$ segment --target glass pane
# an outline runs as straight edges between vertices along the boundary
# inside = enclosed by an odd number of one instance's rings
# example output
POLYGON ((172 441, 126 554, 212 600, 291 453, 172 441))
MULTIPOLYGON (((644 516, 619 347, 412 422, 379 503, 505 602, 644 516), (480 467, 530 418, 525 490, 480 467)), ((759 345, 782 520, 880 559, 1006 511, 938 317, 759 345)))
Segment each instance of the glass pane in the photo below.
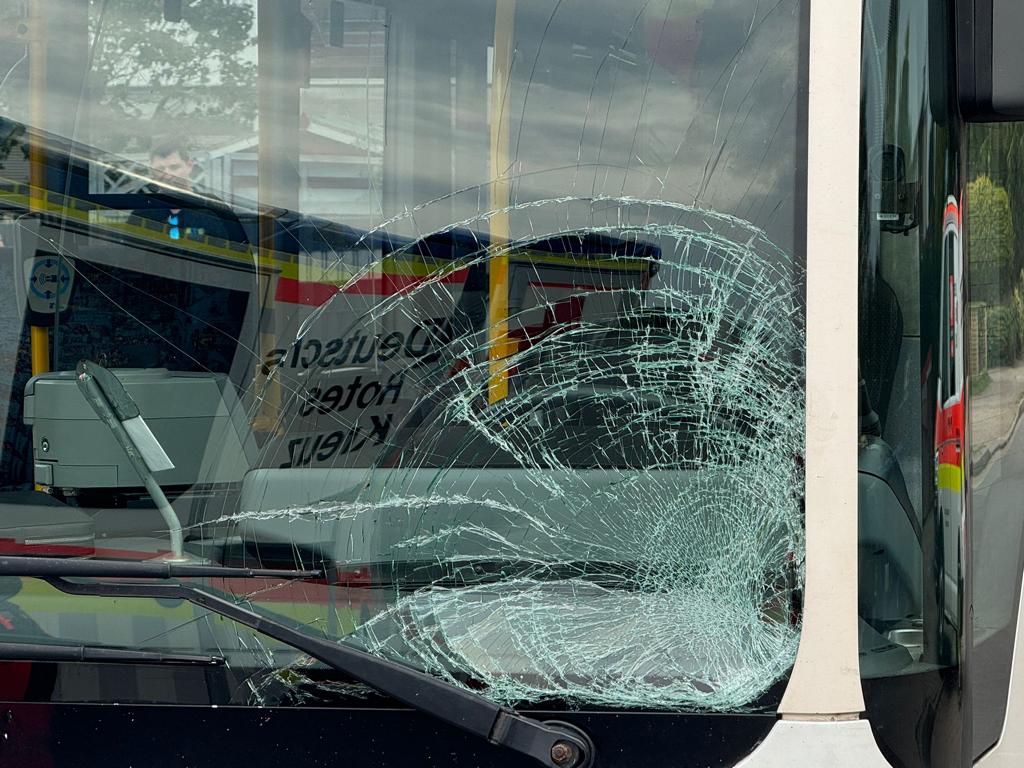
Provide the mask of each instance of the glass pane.
POLYGON ((1024 350, 1021 345, 1024 310, 1024 259, 1018 234, 1022 228, 1020 199, 1024 193, 1018 180, 1024 134, 1021 124, 971 126, 970 135, 968 200, 969 312, 968 360, 970 380, 971 535, 973 558, 972 604, 974 608, 972 674, 977 682, 973 685, 974 754, 979 755, 997 742, 1005 717, 1021 579, 1021 558, 1024 551, 1024 530, 1020 513, 1021 488, 1024 475, 1019 418, 1024 392, 1024 350))
MULTIPOLYGON (((69 66, 35 75, 9 42, 10 75, 0 92, 6 135, 4 257, 12 293, 5 329, 8 418, 2 468, 9 517, 52 515, 45 539, 12 527, 13 551, 137 558, 173 555, 179 525, 184 556, 228 565, 324 569, 327 582, 292 584, 236 579, 211 585, 315 632, 425 670, 502 702, 729 711, 771 707, 796 654, 803 557, 803 104, 802 2, 599 2, 297 3, 228 1, 184 4, 180 21, 158 4, 107 1, 60 16, 69 66), (76 368, 84 359, 115 372, 171 464, 152 472, 158 493, 95 409, 76 368)), ((76 641, 214 652, 230 657, 234 704, 353 700, 351 682, 287 649, 189 607, 70 597, 25 579, 10 597, 46 635, 76 641)), ((71 698, 97 697, 85 683, 60 689, 71 698)))
POLYGON ((956 110, 947 3, 865 0, 863 34, 859 318, 860 409, 859 474, 859 596, 861 669, 869 718, 885 755, 898 765, 960 765, 960 708, 965 522, 965 360, 962 222, 962 181, 959 174, 959 117, 956 110))

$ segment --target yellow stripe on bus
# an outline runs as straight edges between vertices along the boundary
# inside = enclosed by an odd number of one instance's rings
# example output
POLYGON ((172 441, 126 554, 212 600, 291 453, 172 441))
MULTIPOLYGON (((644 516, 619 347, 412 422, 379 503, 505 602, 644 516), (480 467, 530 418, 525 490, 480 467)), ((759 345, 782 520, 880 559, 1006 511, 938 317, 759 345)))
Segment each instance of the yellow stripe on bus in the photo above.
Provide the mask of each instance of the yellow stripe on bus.
MULTIPOLYGON (((7 600, 29 613, 43 613, 57 615, 93 615, 101 618, 105 615, 126 615, 159 618, 183 624, 193 621, 196 617, 207 613, 206 609, 194 606, 186 601, 160 601, 149 598, 126 598, 67 595, 39 579, 22 579, 21 589, 7 600)), ((260 603, 257 597, 251 601, 268 612, 307 625, 324 627, 332 610, 336 618, 338 635, 350 634, 359 625, 360 611, 356 608, 340 605, 332 606, 326 603, 289 601, 260 603)), ((211 620, 232 621, 210 614, 211 620)))
POLYGON ((941 463, 938 466, 938 488, 944 490, 961 491, 963 482, 963 472, 960 466, 951 464, 941 463))
MULTIPOLYGON (((249 244, 213 238, 170 240, 167 235, 168 227, 157 223, 150 225, 105 219, 94 215, 111 211, 100 205, 0 177, 0 203, 51 214, 110 232, 165 246, 172 243, 175 248, 253 266, 254 262, 253 249, 249 244)), ((644 259, 608 256, 601 258, 532 250, 527 246, 505 254, 511 263, 526 263, 536 266, 543 265, 608 270, 619 272, 643 272, 649 267, 644 259)), ((363 273, 341 263, 324 265, 305 262, 289 253, 265 250, 266 259, 273 272, 285 278, 338 286, 345 285, 363 273)), ((415 277, 444 276, 465 266, 461 263, 409 254, 383 256, 377 268, 384 276, 415 277)))

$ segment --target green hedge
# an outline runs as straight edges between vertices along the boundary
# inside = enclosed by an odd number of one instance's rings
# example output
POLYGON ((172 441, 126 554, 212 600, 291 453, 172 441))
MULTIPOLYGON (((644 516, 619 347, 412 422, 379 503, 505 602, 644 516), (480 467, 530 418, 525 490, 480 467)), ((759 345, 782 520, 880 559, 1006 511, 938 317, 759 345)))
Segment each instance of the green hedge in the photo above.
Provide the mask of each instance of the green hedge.
POLYGON ((976 299, 992 303, 1000 303, 1009 296, 1010 282, 1010 272, 1015 244, 1013 221, 1009 197, 1005 188, 996 184, 987 176, 981 175, 968 184, 968 195, 969 215, 967 244, 971 271, 972 294, 976 299))
POLYGON ((1016 361, 1019 350, 1019 341, 1020 333, 1019 320, 1013 307, 1005 306, 996 306, 989 309, 987 317, 988 335, 988 363, 990 367, 1010 365, 1016 361))

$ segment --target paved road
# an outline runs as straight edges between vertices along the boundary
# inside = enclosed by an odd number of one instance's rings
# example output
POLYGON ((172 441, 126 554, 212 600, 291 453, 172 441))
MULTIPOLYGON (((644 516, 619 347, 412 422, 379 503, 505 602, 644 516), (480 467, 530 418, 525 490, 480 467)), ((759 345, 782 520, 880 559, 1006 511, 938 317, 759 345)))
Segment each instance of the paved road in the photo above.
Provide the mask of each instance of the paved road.
POLYGON ((974 619, 976 651, 973 668, 975 744, 982 745, 995 742, 1002 722, 1017 606, 1016 598, 1021 585, 1020 564, 1024 533, 1024 420, 1018 422, 1004 448, 992 456, 985 469, 974 478, 972 503, 973 525, 971 533, 974 562, 974 619))

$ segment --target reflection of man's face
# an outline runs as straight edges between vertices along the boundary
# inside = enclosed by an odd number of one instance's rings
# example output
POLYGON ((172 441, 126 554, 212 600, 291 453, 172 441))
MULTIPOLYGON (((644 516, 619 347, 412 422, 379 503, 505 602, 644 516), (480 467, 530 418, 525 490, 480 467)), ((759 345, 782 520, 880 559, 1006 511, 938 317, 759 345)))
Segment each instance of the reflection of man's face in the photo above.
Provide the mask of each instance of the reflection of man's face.
POLYGON ((161 183, 183 189, 191 190, 191 175, 194 165, 194 161, 183 159, 179 152, 175 151, 165 156, 153 155, 150 162, 151 167, 154 173, 154 178, 161 183))

